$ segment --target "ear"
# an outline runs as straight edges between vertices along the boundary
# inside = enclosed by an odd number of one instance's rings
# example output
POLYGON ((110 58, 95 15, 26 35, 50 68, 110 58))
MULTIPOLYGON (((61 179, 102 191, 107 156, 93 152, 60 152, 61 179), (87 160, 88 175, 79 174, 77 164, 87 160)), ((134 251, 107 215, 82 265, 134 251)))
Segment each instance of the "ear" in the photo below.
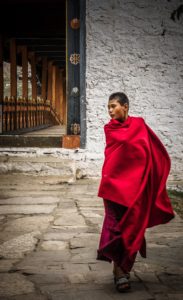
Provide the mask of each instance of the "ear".
POLYGON ((124 106, 126 111, 128 111, 129 107, 127 103, 125 103, 124 106))

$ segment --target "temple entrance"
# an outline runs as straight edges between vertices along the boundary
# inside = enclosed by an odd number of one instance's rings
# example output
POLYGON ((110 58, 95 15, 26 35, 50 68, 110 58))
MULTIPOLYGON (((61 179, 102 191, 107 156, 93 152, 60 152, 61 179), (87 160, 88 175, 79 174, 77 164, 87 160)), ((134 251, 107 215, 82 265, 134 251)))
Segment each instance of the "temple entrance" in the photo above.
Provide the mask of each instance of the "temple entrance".
MULTIPOLYGON (((21 0, 3 0, 0 5, 2 13, 2 17, 0 21, 0 122, 1 145, 6 146, 6 139, 8 142, 7 146, 20 146, 23 136, 35 137, 43 135, 47 137, 47 147, 54 145, 53 141, 54 131, 57 138, 57 147, 58 145, 58 138, 60 135, 60 146, 63 146, 64 137, 68 137, 65 140, 68 147, 79 146, 81 128, 80 119, 80 35, 80 1, 68 0, 29 0, 25 1, 21 0), (17 145, 13 137, 15 135, 21 136, 17 145), (52 137, 49 141, 50 132, 52 137)), ((29 142, 30 139, 26 138, 27 143, 22 146, 36 146, 36 139, 33 145, 29 142)))

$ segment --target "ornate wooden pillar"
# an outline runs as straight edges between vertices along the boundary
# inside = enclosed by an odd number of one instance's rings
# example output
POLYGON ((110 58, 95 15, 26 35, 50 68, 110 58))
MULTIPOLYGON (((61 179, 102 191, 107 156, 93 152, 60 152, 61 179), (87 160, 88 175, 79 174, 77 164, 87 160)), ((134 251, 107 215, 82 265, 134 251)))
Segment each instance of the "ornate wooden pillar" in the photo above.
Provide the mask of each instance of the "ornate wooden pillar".
POLYGON ((74 135, 80 134, 80 51, 79 47, 80 43, 80 1, 69 0, 65 3, 67 3, 67 23, 66 25, 67 29, 66 40, 67 48, 66 46, 67 51, 66 62, 66 81, 67 109, 67 134, 76 134, 74 135))
POLYGON ((42 122, 44 125, 47 121, 46 122, 47 116, 46 107, 47 91, 47 80, 48 68, 48 64, 47 57, 43 57, 42 62, 42 81, 41 96, 44 101, 44 103, 43 108, 44 106, 43 113, 43 118, 42 122))
POLYGON ((36 57, 34 52, 30 52, 32 53, 29 53, 31 64, 31 75, 32 93, 32 106, 31 110, 32 110, 31 114, 32 114, 31 122, 31 126, 34 127, 38 125, 38 121, 37 106, 37 87, 36 70, 36 57))
POLYGON ((54 64, 52 67, 52 106, 54 110, 56 107, 56 67, 54 64))
POLYGON ((49 61, 48 64, 48 88, 47 95, 47 99, 51 101, 49 102, 52 103, 52 87, 53 71, 53 65, 52 61, 49 61))
POLYGON ((26 46, 22 46, 21 48, 22 58, 22 97, 26 99, 27 101, 28 97, 28 59, 27 48, 26 46))
POLYGON ((16 56, 16 43, 15 39, 11 39, 10 42, 10 78, 11 84, 10 82, 11 88, 11 97, 17 98, 17 73, 16 56))
POLYGON ((0 35, 0 135, 3 131, 3 104, 4 92, 4 88, 3 71, 3 49, 2 42, 2 38, 0 35))
POLYGON ((81 122, 80 129, 80 146, 81 148, 85 148, 86 144, 86 0, 80 0, 80 118, 81 122))
POLYGON ((10 40, 10 90, 12 101, 13 99, 12 106, 14 107, 14 111, 11 115, 11 119, 13 116, 13 129, 16 130, 18 126, 17 117, 18 117, 17 110, 17 57, 16 59, 17 52, 16 41, 14 38, 10 40))
POLYGON ((65 108, 64 93, 64 85, 65 87, 64 81, 63 70, 59 70, 59 92, 60 106, 59 108, 60 118, 63 122, 64 125, 65 123, 65 119, 64 121, 65 113, 65 108))
POLYGON ((29 117, 28 102, 28 54, 27 47, 25 46, 20 46, 20 48, 22 56, 22 97, 24 102, 23 121, 23 125, 24 129, 26 126, 28 129, 29 120, 28 122, 29 117))
POLYGON ((60 88, 61 86, 61 81, 60 70, 56 65, 56 74, 55 89, 55 107, 60 119, 61 120, 60 116, 62 99, 61 98, 60 88))
POLYGON ((37 87, 36 72, 36 61, 35 54, 33 51, 31 54, 30 52, 31 66, 31 75, 32 91, 32 99, 35 99, 36 101, 37 97, 37 87))
POLYGON ((46 100, 47 90, 47 57, 44 57, 42 61, 42 88, 41 93, 42 99, 46 100))

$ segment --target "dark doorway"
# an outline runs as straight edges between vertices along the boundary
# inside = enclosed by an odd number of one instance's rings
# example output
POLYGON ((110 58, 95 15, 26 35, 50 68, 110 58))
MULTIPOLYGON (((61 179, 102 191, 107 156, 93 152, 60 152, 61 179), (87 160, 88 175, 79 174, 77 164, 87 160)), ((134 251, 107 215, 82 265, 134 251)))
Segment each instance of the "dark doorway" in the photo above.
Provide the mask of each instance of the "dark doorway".
MULTIPOLYGON (((1 63, 0 78, 1 84, 0 88, 2 111, 4 108, 2 119, 2 132, 12 134, 22 134, 23 132, 40 129, 52 125, 62 125, 66 127, 65 134, 74 134, 79 135, 82 130, 83 126, 80 127, 80 115, 82 110, 80 110, 80 98, 84 96, 80 89, 80 72, 79 63, 77 64, 77 59, 80 55, 79 51, 80 43, 83 38, 79 29, 80 25, 80 10, 83 5, 83 0, 80 8, 80 1, 50 0, 29 0, 25 1, 21 0, 2 0, 0 6, 2 12, 0 22, 0 55, 1 63)), ((82 112, 82 120, 84 115, 82 112)), ((84 16, 82 13, 82 20, 84 16)))

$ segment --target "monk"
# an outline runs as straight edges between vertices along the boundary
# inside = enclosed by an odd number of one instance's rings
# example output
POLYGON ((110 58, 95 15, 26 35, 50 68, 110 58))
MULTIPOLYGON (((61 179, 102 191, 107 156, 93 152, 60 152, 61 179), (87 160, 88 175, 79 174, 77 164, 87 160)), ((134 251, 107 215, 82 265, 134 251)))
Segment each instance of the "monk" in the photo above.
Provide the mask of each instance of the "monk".
POLYGON ((129 101, 127 96, 121 92, 110 94, 108 105, 108 110, 111 120, 104 127, 106 139, 105 158, 102 170, 102 176, 98 192, 98 196, 104 199, 105 216, 99 244, 97 259, 113 262, 113 268, 114 280, 116 288, 120 293, 130 289, 130 272, 134 264, 137 253, 140 253, 142 257, 146 257, 146 251, 145 230, 150 227, 168 222, 175 216, 172 208, 171 203, 166 191, 166 183, 170 168, 170 158, 165 148, 159 139, 141 117, 133 117, 128 115, 129 107, 129 101))

